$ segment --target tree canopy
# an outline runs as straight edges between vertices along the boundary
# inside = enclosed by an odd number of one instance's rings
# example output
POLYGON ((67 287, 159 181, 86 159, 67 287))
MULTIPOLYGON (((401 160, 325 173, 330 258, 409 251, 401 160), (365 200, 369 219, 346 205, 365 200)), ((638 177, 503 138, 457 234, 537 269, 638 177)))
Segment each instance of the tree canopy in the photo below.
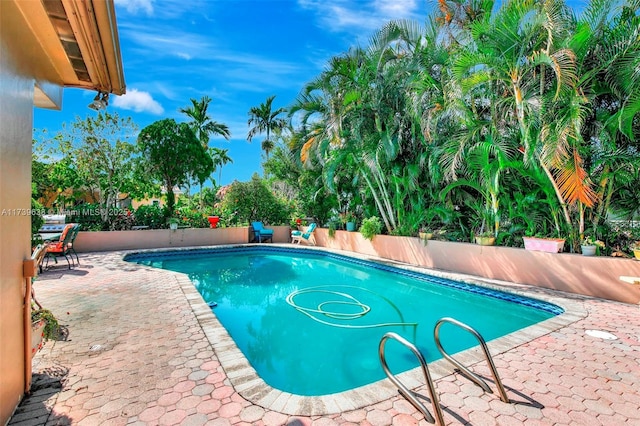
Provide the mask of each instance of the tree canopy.
POLYGON ((175 204, 174 187, 186 184, 192 175, 203 182, 213 171, 213 163, 205 148, 187 123, 178 123, 172 119, 164 119, 155 122, 144 128, 138 136, 137 146, 140 155, 137 166, 142 173, 148 174, 151 178, 161 182, 166 192, 167 208, 169 216, 173 214, 175 204))

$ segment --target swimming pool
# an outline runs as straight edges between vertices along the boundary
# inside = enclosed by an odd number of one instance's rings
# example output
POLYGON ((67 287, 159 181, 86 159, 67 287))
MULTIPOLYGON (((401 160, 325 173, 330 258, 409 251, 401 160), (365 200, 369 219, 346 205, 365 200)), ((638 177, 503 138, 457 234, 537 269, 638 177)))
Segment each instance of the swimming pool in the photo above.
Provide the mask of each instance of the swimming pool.
MULTIPOLYGON (((453 317, 474 327, 489 341, 561 314, 563 309, 550 303, 368 261, 317 250, 305 250, 271 246, 244 246, 224 248, 131 254, 126 260, 187 274, 206 302, 214 306, 213 311, 259 376, 272 387, 297 395, 327 395, 366 385, 384 378, 377 352, 378 343, 385 332, 394 331, 417 344, 429 362, 441 357, 433 342, 433 329, 436 321, 444 316, 453 317)), ((448 352, 454 353, 478 344, 473 337, 459 330, 444 326, 440 337, 448 352)), ((402 348, 388 344, 387 357, 393 372, 410 370, 417 366, 415 358, 402 348)))

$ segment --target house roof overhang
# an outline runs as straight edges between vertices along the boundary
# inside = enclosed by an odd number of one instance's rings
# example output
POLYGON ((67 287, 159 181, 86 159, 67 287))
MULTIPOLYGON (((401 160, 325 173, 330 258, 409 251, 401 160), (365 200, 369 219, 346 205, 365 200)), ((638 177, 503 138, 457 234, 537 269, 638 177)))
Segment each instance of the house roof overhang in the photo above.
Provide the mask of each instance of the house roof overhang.
POLYGON ((30 1, 13 0, 16 13, 22 15, 15 28, 16 36, 23 35, 36 38, 38 47, 24 52, 35 73, 34 105, 46 108, 60 108, 60 102, 56 100, 54 87, 74 87, 121 95, 126 91, 114 5, 113 0, 52 0, 30 1))

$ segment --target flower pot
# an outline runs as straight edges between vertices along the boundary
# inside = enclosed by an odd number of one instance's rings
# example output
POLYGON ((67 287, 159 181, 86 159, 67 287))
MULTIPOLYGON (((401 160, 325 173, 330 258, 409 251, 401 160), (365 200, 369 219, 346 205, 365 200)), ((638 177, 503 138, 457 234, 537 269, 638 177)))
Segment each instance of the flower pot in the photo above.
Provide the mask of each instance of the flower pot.
POLYGON ((635 249, 633 250, 635 258, 638 260, 640 260, 640 249, 635 249))
POLYGON ((565 239, 555 238, 543 238, 527 237, 523 237, 525 249, 535 251, 540 251, 554 253, 562 252, 564 247, 565 239))
POLYGON ((582 255, 587 256, 593 256, 596 254, 597 246, 593 245, 582 245, 581 247, 582 255))
POLYGON ((178 223, 175 223, 173 222, 168 225, 170 225, 170 229, 173 230, 177 230, 178 228, 178 223))
POLYGON ((350 232, 354 232, 356 229, 356 223, 354 222, 346 222, 346 230, 350 232))
POLYGON ((489 236, 476 236, 475 239, 475 243, 479 245, 486 246, 493 246, 495 243, 495 237, 489 236))
POLYGON ((419 238, 423 240, 429 240, 433 238, 433 233, 429 232, 419 232, 419 238))
POLYGON ((44 329, 47 323, 45 319, 40 319, 33 323, 32 324, 31 345, 32 351, 32 355, 39 351, 43 347, 44 333, 44 329))
POLYGON ((210 228, 217 228, 217 226, 219 222, 220 219, 219 216, 208 216, 208 221, 210 224, 210 228))

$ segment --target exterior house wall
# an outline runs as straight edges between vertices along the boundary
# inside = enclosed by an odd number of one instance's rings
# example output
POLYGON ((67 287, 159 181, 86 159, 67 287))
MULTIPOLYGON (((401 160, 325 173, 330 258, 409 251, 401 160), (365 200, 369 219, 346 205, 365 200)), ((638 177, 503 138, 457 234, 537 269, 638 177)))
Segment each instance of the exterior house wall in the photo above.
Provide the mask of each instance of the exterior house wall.
POLYGON ((635 260, 606 257, 591 257, 567 253, 550 253, 526 250, 519 248, 492 246, 484 246, 468 243, 449 242, 430 240, 425 242, 416 237, 401 237, 378 235, 371 241, 364 239, 359 232, 336 231, 334 238, 328 237, 328 229, 317 229, 313 232, 318 246, 367 254, 434 269, 474 275, 482 277, 538 286, 567 292, 636 304, 640 303, 640 286, 627 283, 620 280, 621 276, 640 277, 640 262, 635 260))
POLYGON ((28 259, 31 253, 30 242, 31 225, 29 216, 31 187, 31 144, 33 121, 34 76, 18 54, 29 45, 30 36, 19 28, 26 23, 16 20, 13 2, 0 1, 0 191, 0 275, 0 424, 5 424, 20 400, 25 389, 25 371, 23 305, 25 286, 23 275, 23 260, 28 259), (20 38, 12 36, 18 33, 20 38))
POLYGON ((125 92, 125 88, 113 0, 94 0, 62 2, 67 21, 77 37, 72 43, 80 52, 89 77, 78 75, 61 41, 61 37, 46 8, 52 5, 43 1, 1 0, 0 5, 0 239, 2 243, 0 247, 0 424, 5 424, 31 383, 31 367, 29 302, 30 298, 28 277, 32 275, 23 264, 31 256, 31 155, 34 106, 53 109, 61 108, 63 87, 73 86, 121 95, 125 92))

